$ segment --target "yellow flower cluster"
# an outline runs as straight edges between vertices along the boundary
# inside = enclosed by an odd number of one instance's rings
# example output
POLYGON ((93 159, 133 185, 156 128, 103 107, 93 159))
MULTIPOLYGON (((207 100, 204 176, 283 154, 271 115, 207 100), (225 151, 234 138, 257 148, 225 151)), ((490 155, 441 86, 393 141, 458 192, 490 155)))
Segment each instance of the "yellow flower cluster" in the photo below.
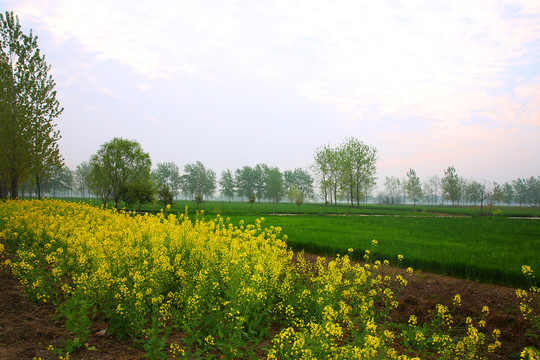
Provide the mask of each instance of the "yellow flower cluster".
MULTIPOLYGON (((392 278, 384 268, 391 264, 386 260, 362 265, 351 263, 348 254, 329 261, 320 257, 313 264, 300 254, 294 259, 278 227, 262 228, 263 218, 250 225, 243 222, 236 226, 219 216, 207 221, 200 214, 191 219, 185 214, 140 215, 100 209, 86 204, 46 200, 42 201, 6 201, 0 205, 0 236, 6 245, 0 244, 0 255, 7 250, 14 255, 12 262, 4 261, 35 301, 65 302, 62 313, 77 313, 64 307, 85 304, 89 314, 103 314, 110 325, 107 331, 121 338, 131 337, 155 358, 165 357, 165 351, 174 358, 189 358, 192 350, 200 357, 239 358, 247 343, 267 339, 272 325, 279 324, 283 326, 271 340, 267 359, 413 359, 411 349, 422 349, 423 343, 443 357, 465 359, 471 354, 478 355, 480 346, 492 351, 501 345, 498 340, 488 345, 479 329, 486 325, 484 319, 475 327, 472 320, 467 322, 466 334, 442 333, 420 325, 417 316, 410 316, 407 333, 399 333, 385 321, 398 306, 395 293, 408 282, 401 274, 392 278), (182 334, 182 345, 176 342, 166 345, 172 329, 182 334)), ((447 307, 439 304, 434 315, 440 322, 434 327, 452 329, 453 320, 447 307)), ((457 294, 452 304, 459 306, 462 298, 457 294)), ((364 257, 368 262, 373 253, 366 249, 364 257)), ((405 275, 410 276, 414 269, 408 268, 405 275)))
POLYGON ((260 313, 267 314, 273 310, 273 299, 290 264, 292 253, 279 237, 279 228, 262 229, 260 220, 253 225, 234 226, 220 217, 207 221, 199 216, 192 220, 186 215, 135 215, 100 209, 84 204, 46 200, 42 201, 6 201, 0 205, 0 237, 5 240, 7 250, 15 254, 11 269, 33 300, 46 301, 51 298, 81 297, 106 316, 111 325, 109 329, 120 337, 130 336, 137 340, 152 332, 147 330, 153 313, 157 315, 161 323, 155 333, 164 332, 166 327, 175 327, 188 332, 201 327, 208 330, 201 339, 208 345, 217 343, 216 334, 242 334, 248 326, 254 328, 261 324, 260 313))
MULTIPOLYGON (((540 289, 536 285, 534 273, 530 266, 526 265, 522 265, 522 273, 528 281, 530 285, 528 291, 523 289, 516 289, 516 295, 519 300, 520 313, 525 320, 529 322, 532 331, 540 331, 540 314, 538 310, 540 307, 540 289)), ((531 359, 540 360, 540 350, 533 347, 527 347, 522 351, 521 356, 522 359, 531 359)))

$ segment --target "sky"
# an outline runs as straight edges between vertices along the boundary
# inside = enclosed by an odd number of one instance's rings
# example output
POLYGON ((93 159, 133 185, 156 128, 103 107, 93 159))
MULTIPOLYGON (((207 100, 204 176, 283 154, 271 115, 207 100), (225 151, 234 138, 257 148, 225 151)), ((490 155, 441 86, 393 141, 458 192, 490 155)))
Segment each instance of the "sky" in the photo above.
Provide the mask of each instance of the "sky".
POLYGON ((334 146, 351 136, 378 149, 377 177, 382 184, 386 176, 404 177, 411 167, 423 181, 433 175, 442 176, 445 169, 454 165, 459 175, 469 179, 505 182, 521 177, 540 176, 540 1, 402 0, 359 1, 287 0, 246 1, 222 0, 91 0, 0 0, 0 11, 15 11, 25 32, 32 30, 53 76, 63 112, 56 122, 61 133, 60 148, 67 166, 73 169, 114 137, 137 140, 155 163, 173 162, 180 166, 199 161, 216 172, 264 163, 285 170, 310 167, 316 149, 324 145, 334 146))

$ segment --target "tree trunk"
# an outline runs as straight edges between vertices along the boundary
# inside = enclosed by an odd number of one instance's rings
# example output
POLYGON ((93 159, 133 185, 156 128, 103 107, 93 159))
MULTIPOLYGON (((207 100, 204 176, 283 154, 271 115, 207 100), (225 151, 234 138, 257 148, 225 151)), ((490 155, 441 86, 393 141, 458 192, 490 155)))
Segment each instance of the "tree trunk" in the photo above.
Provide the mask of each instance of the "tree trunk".
POLYGON ((16 199, 18 196, 18 178, 12 175, 11 182, 11 197, 12 199, 16 199))
POLYGON ((38 200, 41 200, 41 193, 40 180, 38 175, 36 175, 36 180, 37 192, 38 200))

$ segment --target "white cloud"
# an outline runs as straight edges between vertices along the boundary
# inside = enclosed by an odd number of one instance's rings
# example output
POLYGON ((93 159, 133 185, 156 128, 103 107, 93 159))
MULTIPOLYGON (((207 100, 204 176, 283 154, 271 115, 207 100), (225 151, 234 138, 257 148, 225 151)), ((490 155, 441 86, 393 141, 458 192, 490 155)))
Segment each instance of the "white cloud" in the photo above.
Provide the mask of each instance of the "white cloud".
MULTIPOLYGON (((74 41, 82 45, 89 58, 69 80, 70 85, 77 79, 91 80, 91 72, 98 62, 114 61, 143 75, 131 84, 137 91, 173 101, 177 93, 156 94, 152 80, 169 81, 168 91, 187 91, 171 85, 190 77, 202 94, 207 89, 221 89, 215 93, 268 86, 284 90, 283 94, 295 94, 337 110, 335 120, 347 134, 373 132, 377 139, 407 132, 431 140, 424 144, 437 152, 443 144, 456 153, 470 151, 479 143, 473 140, 496 141, 512 128, 523 135, 523 127, 540 127, 540 70, 530 74, 530 69, 516 76, 510 69, 540 64, 540 6, 537 0, 470 1, 460 0, 442 2, 409 0, 364 2, 351 0, 325 1, 276 0, 260 2, 250 1, 153 1, 16 0, 12 2, 14 11, 22 17, 28 16, 54 34, 58 43, 74 41)), ((117 87, 95 82, 91 85, 121 102, 128 102, 117 87)), ((148 113, 146 119, 162 121, 162 117, 148 113)), ((214 116, 234 118, 236 114, 219 114, 214 116)))

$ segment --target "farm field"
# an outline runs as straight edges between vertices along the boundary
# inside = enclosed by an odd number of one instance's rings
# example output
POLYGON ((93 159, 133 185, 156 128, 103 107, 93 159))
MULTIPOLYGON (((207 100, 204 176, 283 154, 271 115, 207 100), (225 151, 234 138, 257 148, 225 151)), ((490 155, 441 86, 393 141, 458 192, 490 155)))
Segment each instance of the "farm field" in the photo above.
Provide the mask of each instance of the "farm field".
MULTIPOLYGON (((521 272, 521 265, 526 264, 534 268, 540 268, 540 220, 512 219, 497 217, 407 217, 385 216, 268 216, 264 217, 266 226, 280 226, 288 237, 287 243, 295 250, 324 255, 346 254, 349 248, 354 248, 352 259, 361 260, 365 250, 370 250, 375 259, 396 259, 398 255, 405 255, 403 266, 411 266, 416 269, 478 281, 513 286, 527 286, 521 272), (377 247, 373 248, 371 242, 375 238, 378 242, 377 247)), ((243 219, 248 222, 254 221, 254 216, 230 216, 233 223, 243 219)))
MULTIPOLYGON (((350 255, 353 260, 362 259, 364 250, 373 251, 372 257, 376 259, 396 259, 397 255, 405 255, 403 266, 410 266, 419 270, 477 281, 510 286, 528 286, 521 273, 521 265, 526 264, 535 269, 540 268, 540 215, 540 209, 532 207, 513 207, 495 206, 490 210, 498 215, 480 216, 480 207, 460 207, 424 205, 383 205, 367 204, 355 209, 346 204, 335 206, 326 206, 322 204, 308 203, 301 206, 285 202, 276 205, 277 216, 272 215, 273 205, 267 202, 257 202, 250 204, 246 202, 208 201, 200 206, 208 219, 219 214, 237 224, 241 219, 252 224, 257 218, 264 217, 267 226, 279 226, 288 237, 287 243, 293 250, 328 256, 346 253, 349 248, 357 250, 350 255), (371 242, 375 238, 379 243, 376 249, 371 249, 371 242)), ((196 206, 191 200, 176 201, 169 213, 183 214, 187 210, 190 215, 196 212, 196 206)), ((159 204, 143 205, 142 210, 155 214, 161 210, 159 204)), ((100 206, 100 202, 94 199, 90 204, 100 206)))
MULTIPOLYGON (((104 358, 151 358, 282 359, 313 358, 360 359, 465 358, 496 359, 518 358, 525 346, 538 346, 537 329, 521 316, 521 311, 531 319, 538 319, 535 292, 516 294, 515 289, 480 284, 414 272, 409 266, 409 254, 405 251, 385 261, 383 242, 397 234, 425 230, 426 238, 441 232, 465 229, 456 238, 475 230, 497 229, 502 238, 509 236, 512 222, 523 222, 521 236, 538 231, 528 226, 538 221, 482 217, 310 216, 265 216, 264 221, 251 217, 172 214, 132 215, 80 204, 52 201, 8 201, 0 205, 0 237, 2 241, 2 281, 6 291, 0 300, 13 304, 18 295, 13 277, 22 285, 29 303, 26 308, 34 308, 36 314, 52 310, 68 332, 30 351, 42 358, 92 358, 92 354, 104 358), (332 243, 327 238, 338 232, 350 237, 352 245, 338 256, 327 260, 293 254, 290 247, 307 236, 314 251, 331 253, 344 242, 343 237, 332 243), (129 343, 126 357, 116 350, 105 350, 113 337, 129 343), (318 245, 316 239, 323 239, 326 248, 318 245), (351 262, 351 258, 363 259, 366 263, 351 262), (442 223, 448 221, 466 220, 470 222, 442 223), (391 224, 395 229, 383 236, 391 224), (447 230, 442 224, 452 224, 447 230), (359 220, 379 221, 363 223, 359 220)), ((0 341, 4 344, 17 344, 9 334, 16 321, 15 310, 0 301, 0 307, 9 310, 11 321, 0 322, 0 341)), ((532 279, 532 268, 518 265, 522 278, 532 279)), ((0 354, 15 356, 17 350, 0 354)))

